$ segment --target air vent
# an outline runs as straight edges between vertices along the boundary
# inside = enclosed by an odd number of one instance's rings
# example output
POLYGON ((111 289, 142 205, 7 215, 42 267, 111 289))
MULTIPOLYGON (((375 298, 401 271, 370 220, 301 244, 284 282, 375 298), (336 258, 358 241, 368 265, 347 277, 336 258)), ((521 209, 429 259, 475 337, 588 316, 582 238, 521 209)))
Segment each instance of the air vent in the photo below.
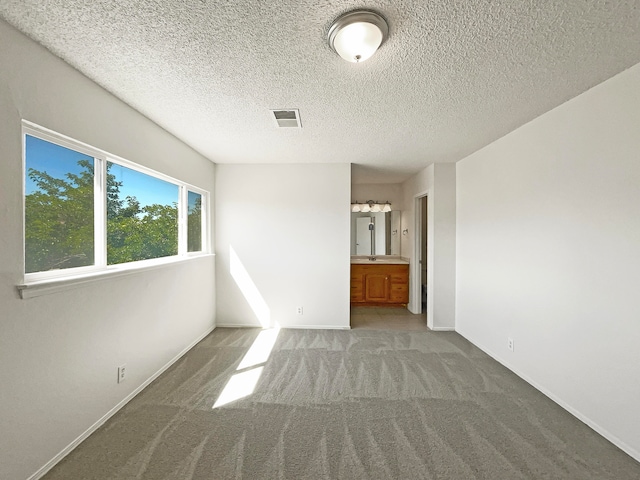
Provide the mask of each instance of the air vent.
POLYGON ((301 128, 301 125, 299 111, 298 109, 283 109, 281 110, 271 110, 272 113, 278 127, 281 128, 301 128))

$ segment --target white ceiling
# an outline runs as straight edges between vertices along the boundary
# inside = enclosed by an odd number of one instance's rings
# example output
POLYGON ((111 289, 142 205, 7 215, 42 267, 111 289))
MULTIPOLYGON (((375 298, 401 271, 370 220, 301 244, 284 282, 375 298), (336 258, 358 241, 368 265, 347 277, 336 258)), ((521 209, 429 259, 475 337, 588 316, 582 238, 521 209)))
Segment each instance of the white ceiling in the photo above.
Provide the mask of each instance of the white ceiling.
POLYGON ((515 128, 640 61, 640 1, 600 0, 389 0, 361 3, 348 0, 220 1, 190 0, 1 0, 0 16, 216 163, 354 162, 354 183, 398 183, 432 162, 455 162, 515 128), (340 14, 358 8, 374 9, 385 16, 390 26, 390 37, 373 58, 361 64, 347 63, 327 46, 326 35, 332 21, 340 14), (277 129, 268 109, 298 108, 303 129, 277 129))

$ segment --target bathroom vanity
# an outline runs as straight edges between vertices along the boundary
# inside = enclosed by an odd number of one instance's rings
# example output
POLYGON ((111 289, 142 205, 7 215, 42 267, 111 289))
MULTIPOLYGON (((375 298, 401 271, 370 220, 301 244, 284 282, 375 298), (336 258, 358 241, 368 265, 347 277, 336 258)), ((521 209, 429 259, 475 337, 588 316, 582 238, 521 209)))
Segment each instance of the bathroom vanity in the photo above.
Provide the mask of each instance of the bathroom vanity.
POLYGON ((409 299, 409 264, 407 260, 400 257, 389 256, 379 257, 351 256, 351 304, 355 306, 406 306, 409 299))

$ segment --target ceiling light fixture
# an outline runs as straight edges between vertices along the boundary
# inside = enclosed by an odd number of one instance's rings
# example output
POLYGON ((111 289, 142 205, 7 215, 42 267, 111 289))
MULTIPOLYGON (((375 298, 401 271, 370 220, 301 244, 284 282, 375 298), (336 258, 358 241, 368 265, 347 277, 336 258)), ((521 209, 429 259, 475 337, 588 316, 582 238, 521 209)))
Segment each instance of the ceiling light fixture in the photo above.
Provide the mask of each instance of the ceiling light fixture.
POLYGON ((339 17, 329 29, 328 40, 330 47, 344 59, 350 62, 358 63, 366 60, 373 55, 388 36, 388 25, 385 19, 377 13, 364 10, 356 10, 339 17))

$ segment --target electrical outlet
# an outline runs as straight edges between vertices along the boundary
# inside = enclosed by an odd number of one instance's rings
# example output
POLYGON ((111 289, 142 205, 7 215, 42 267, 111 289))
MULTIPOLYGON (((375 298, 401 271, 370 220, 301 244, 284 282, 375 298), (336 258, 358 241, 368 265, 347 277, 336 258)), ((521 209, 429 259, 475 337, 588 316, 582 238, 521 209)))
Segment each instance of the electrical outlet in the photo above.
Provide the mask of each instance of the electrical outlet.
POLYGON ((508 348, 512 353, 514 350, 514 340, 512 338, 508 338, 508 348))
POLYGON ((297 307, 296 311, 298 315, 303 315, 303 308, 304 307, 300 306, 298 307, 297 307))
POLYGON ((117 383, 123 383, 126 378, 126 364, 124 364, 118 367, 118 372, 117 383))

